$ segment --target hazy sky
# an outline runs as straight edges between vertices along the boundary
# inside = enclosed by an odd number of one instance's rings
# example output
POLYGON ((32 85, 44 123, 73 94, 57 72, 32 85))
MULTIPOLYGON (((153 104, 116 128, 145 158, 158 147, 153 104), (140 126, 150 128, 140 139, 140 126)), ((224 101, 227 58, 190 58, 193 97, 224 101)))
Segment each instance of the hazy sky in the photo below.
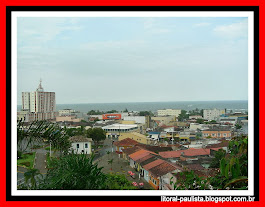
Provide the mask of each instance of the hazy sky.
POLYGON ((21 91, 35 91, 39 83, 40 77, 45 91, 56 92, 56 100, 57 104, 78 103, 142 102, 159 101, 196 101, 219 100, 248 100, 248 67, 247 18, 200 18, 196 17, 190 18, 159 18, 117 17, 57 18, 19 17, 18 23, 18 104, 21 104, 21 91))

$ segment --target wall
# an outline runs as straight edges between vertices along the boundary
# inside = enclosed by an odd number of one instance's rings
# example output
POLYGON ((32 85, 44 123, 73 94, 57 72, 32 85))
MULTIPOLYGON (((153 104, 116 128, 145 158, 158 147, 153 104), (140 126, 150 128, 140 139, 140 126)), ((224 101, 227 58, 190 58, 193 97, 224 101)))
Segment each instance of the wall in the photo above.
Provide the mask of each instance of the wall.
POLYGON ((151 186, 155 189, 158 190, 159 188, 159 179, 158 179, 154 177, 149 173, 149 181, 148 181, 151 186))
POLYGON ((151 140, 144 135, 136 132, 131 132, 133 133, 120 133, 120 135, 118 139, 119 141, 127 138, 130 138, 140 143, 145 144, 150 144, 151 142, 151 140))
POLYGON ((83 149, 84 151, 84 153, 87 154, 91 154, 91 142, 75 142, 71 144, 71 148, 70 148, 69 152, 72 152, 73 149, 73 152, 77 154, 81 154, 83 149), (88 148, 85 148, 85 144, 88 144, 88 148), (77 144, 79 144, 79 148, 77 150, 77 144))

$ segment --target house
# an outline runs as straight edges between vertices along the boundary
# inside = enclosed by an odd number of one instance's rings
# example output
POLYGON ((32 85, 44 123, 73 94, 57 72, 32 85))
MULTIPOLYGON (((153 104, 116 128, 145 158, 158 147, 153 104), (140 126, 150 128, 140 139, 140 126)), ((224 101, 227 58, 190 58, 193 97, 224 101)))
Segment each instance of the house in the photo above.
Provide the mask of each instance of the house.
POLYGON ((149 173, 149 177, 148 175, 149 180, 148 181, 151 186, 155 189, 161 189, 161 183, 163 183, 162 176, 163 176, 170 172, 178 172, 182 171, 182 168, 171 164, 164 160, 160 159, 156 159, 156 160, 147 164, 143 166, 144 170, 148 171, 149 173))
POLYGON ((142 149, 137 146, 133 146, 135 147, 128 148, 121 150, 124 152, 122 154, 124 159, 129 161, 130 160, 129 155, 132 154, 137 151, 141 150, 142 149))
POLYGON ((130 165, 132 168, 136 168, 136 170, 140 171, 140 168, 137 162, 137 160, 138 160, 148 155, 152 154, 156 155, 157 154, 143 149, 140 150, 135 152, 129 155, 130 161, 130 165))
POLYGON ((128 138, 125 139, 122 139, 124 140, 114 142, 114 144, 116 147, 116 151, 118 152, 122 152, 123 150, 124 149, 133 147, 137 144, 140 143, 132 139, 128 138))
POLYGON ((218 148, 209 148, 205 149, 201 148, 195 149, 196 148, 191 148, 184 150, 170 151, 164 152, 160 152, 159 154, 162 158, 167 159, 168 159, 172 162, 176 162, 178 160, 182 160, 182 161, 186 160, 190 160, 203 157, 209 157, 211 154, 211 149, 217 151, 222 148, 220 147, 218 148))
POLYGON ((69 150, 69 152, 72 152, 76 154, 80 154, 82 153, 87 154, 91 154, 91 147, 92 139, 90 138, 86 138, 83 136, 72 136, 74 137, 70 137, 69 140, 71 142, 71 146, 69 150))

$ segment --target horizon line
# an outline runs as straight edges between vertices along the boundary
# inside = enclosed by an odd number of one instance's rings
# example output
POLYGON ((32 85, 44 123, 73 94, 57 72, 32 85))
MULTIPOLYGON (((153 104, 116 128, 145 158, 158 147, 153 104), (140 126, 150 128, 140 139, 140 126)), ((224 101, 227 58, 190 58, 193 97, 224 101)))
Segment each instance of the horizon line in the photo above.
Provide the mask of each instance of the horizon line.
MULTIPOLYGON (((203 100, 205 101, 146 101, 130 102, 99 102, 83 103, 56 103, 56 105, 64 105, 81 104, 114 104, 131 103, 159 103, 176 102, 213 102, 230 101, 249 101, 247 100, 205 100, 207 101, 203 100)), ((16 105, 20 105, 22 104, 18 104, 16 105)))

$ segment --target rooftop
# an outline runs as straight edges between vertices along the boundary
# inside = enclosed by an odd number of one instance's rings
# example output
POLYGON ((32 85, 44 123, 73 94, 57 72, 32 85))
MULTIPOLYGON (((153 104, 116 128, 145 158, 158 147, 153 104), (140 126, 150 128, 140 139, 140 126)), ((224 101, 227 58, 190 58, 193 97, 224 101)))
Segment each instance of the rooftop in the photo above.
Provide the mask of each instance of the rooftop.
POLYGON ((139 127, 135 124, 129 124, 131 125, 123 124, 111 124, 113 125, 108 125, 101 128, 104 129, 112 129, 116 130, 115 129, 119 130, 126 129, 131 129, 139 127))
POLYGON ((155 177, 159 177, 164 175, 175 170, 176 170, 176 166, 175 168, 174 166, 170 164, 165 161, 162 161, 164 162, 150 169, 149 170, 150 173, 155 177))
POLYGON ((74 136, 69 138, 69 141, 72 142, 92 142, 92 139, 91 138, 87 138, 83 136, 79 135, 78 136, 74 136))
POLYGON ((142 167, 146 170, 148 170, 163 163, 164 162, 166 161, 159 159, 158 159, 145 165, 142 167))
POLYGON ((117 146, 134 146, 140 142, 138 142, 130 138, 126 138, 120 141, 114 142, 114 145, 117 146))

